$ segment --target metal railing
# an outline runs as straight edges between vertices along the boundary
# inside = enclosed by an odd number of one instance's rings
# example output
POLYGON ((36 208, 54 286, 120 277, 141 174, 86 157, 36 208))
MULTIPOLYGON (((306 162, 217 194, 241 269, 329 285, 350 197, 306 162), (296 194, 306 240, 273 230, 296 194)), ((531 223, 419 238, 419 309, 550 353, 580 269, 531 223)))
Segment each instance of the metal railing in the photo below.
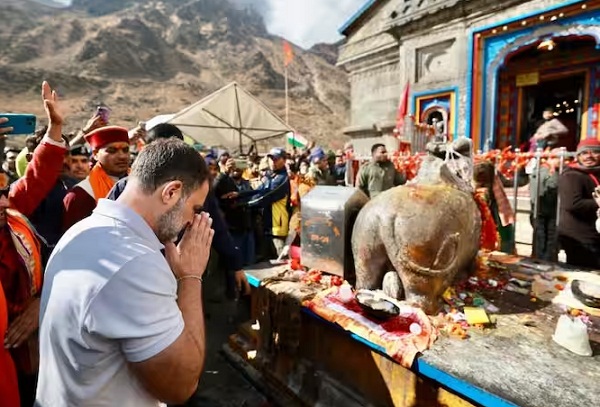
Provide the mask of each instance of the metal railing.
MULTIPOLYGON (((504 176, 504 181, 505 190, 512 190, 512 200, 511 204, 515 214, 513 226, 513 233, 514 251, 517 244, 532 246, 537 232, 538 225, 537 221, 540 213, 541 183, 541 163, 543 159, 556 158, 559 160, 558 169, 558 176, 560 176, 566 167, 567 160, 575 158, 577 153, 568 151, 564 147, 556 154, 550 155, 539 149, 532 155, 526 152, 522 152, 518 149, 514 149, 513 159, 518 162, 523 162, 526 160, 535 160, 535 166, 533 166, 531 174, 523 173, 523 168, 519 168, 515 169, 511 187, 506 186, 507 179, 504 176), (531 216, 533 220, 532 225, 533 230, 532 239, 532 243, 517 240, 517 236, 518 214, 527 214, 531 216), (528 210, 519 209, 519 188, 528 187, 530 191, 528 199, 528 210), (531 185, 532 179, 536 184, 533 195, 531 185), (527 180, 522 178, 527 176, 527 180)), ((426 130, 419 130, 417 126, 412 126, 415 132, 404 133, 411 139, 411 147, 416 146, 416 151, 411 148, 413 155, 424 150, 426 144, 432 135, 426 130)), ((500 162, 497 155, 493 162, 497 175, 501 170, 500 165, 506 165, 506 162, 500 162)), ((558 197, 556 209, 556 231, 560 220, 560 197, 558 197)), ((360 161, 362 167, 364 163, 369 161, 370 157, 354 157, 354 159, 360 161)), ((483 153, 478 150, 477 154, 483 153)))
MULTIPOLYGON (((515 171, 513 182, 513 209, 516 215, 519 213, 524 213, 528 214, 532 217, 533 237, 532 243, 517 241, 517 215, 515 218, 513 226, 513 239, 516 251, 516 244, 529 245, 533 245, 537 231, 539 226, 537 221, 539 216, 540 210, 541 186, 542 181, 541 176, 541 160, 548 157, 540 148, 534 153, 535 166, 532 173, 536 186, 534 189, 535 193, 531 196, 531 185, 529 186, 530 192, 529 199, 531 203, 529 211, 518 210, 518 191, 520 187, 520 183, 521 171, 515 171)), ((555 157, 559 159, 558 176, 561 175, 565 168, 567 159, 576 157, 576 152, 569 152, 563 147, 555 157)), ((558 227, 560 220, 560 195, 558 195, 556 207, 556 218, 555 230, 558 231, 558 227)), ((519 156, 521 150, 517 149, 515 151, 516 156, 519 156)), ((527 174, 530 180, 531 182, 531 177, 527 174)), ((558 235, 553 237, 557 239, 558 235)))

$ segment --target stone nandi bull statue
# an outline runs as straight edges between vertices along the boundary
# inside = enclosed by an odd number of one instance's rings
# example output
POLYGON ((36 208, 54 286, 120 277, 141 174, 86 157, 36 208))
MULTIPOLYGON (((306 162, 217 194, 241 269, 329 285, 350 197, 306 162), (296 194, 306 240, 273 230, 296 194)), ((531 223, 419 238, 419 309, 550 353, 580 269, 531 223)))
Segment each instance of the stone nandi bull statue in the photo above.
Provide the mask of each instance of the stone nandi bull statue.
POLYGON ((472 145, 470 140, 462 138, 449 145, 443 144, 429 144, 427 148, 429 154, 423 161, 417 177, 408 184, 386 191, 367 203, 360 212, 353 229, 352 247, 356 268, 356 289, 383 289, 388 295, 400 299, 403 290, 408 302, 420 307, 430 315, 439 309, 441 295, 452 282, 458 271, 470 268, 478 252, 481 226, 480 213, 472 194, 472 145))

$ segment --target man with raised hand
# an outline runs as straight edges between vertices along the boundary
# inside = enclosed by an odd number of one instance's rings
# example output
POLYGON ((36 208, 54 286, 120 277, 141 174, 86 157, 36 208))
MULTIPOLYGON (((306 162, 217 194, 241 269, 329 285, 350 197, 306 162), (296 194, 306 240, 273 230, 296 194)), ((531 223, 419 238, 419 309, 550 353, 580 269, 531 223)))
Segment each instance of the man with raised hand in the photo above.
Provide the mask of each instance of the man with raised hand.
MULTIPOLYGON (((0 331, 5 349, 9 350, 15 363, 18 375, 20 397, 22 405, 32 405, 37 373, 37 332, 39 320, 40 304, 39 296, 41 291, 43 276, 42 251, 38 235, 32 227, 29 218, 54 186, 61 172, 66 152, 66 145, 62 138, 63 117, 60 111, 57 95, 46 81, 42 86, 42 96, 49 123, 47 130, 40 143, 32 153, 32 157, 23 177, 9 186, 7 176, 0 177, 0 331), (8 330, 3 328, 8 322, 8 330)), ((0 361, 0 388, 4 379, 5 365, 0 361)), ((10 397, 4 398, 0 390, 0 405, 10 405, 10 397)), ((6 377, 10 379, 10 369, 6 368, 6 377)))

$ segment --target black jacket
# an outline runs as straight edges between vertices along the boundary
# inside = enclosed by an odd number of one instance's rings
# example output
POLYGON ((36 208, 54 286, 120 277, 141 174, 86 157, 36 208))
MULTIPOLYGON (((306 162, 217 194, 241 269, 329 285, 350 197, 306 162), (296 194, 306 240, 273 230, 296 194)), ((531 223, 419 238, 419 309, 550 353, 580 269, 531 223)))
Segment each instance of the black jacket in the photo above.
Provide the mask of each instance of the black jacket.
MULTIPOLYGON (((219 204, 212 190, 211 190, 206 199, 203 209, 210 215, 213 220, 212 227, 214 231, 212 246, 222 259, 226 262, 229 272, 235 272, 243 268, 241 255, 239 250, 235 245, 231 236, 228 230, 227 225, 219 209, 219 204)), ((125 188, 128 178, 126 177, 118 181, 112 189, 107 198, 115 201, 125 188)))
POLYGON ((63 201, 68 191, 76 185, 79 181, 66 176, 61 176, 58 180, 54 187, 36 209, 34 213, 29 217, 30 223, 34 226, 37 233, 44 238, 45 242, 51 251, 62 236, 63 226, 62 222, 63 206, 63 201))
POLYGON ((575 167, 571 167, 566 169, 560 177, 559 181, 560 213, 559 230, 559 235, 565 236, 580 242, 584 244, 595 245, 600 249, 600 234, 596 231, 595 224, 597 217, 598 206, 593 198, 592 194, 597 184, 590 175, 591 174, 600 180, 600 171, 585 171, 575 167))
POLYGON ((247 206, 238 204, 235 199, 223 199, 220 197, 232 192, 238 192, 238 188, 234 180, 228 175, 221 172, 216 178, 213 185, 214 192, 219 202, 220 208, 224 215, 225 220, 231 232, 249 232, 252 228, 251 212, 247 206))

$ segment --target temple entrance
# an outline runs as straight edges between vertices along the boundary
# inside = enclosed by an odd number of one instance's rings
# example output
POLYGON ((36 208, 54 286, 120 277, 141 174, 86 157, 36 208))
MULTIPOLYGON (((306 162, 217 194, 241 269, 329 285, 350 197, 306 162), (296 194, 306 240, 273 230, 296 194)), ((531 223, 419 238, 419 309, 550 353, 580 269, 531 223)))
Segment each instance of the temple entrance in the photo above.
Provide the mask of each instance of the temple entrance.
POLYGON ((543 122, 543 111, 552 108, 557 119, 568 128, 569 133, 561 138, 558 143, 558 147, 565 147, 570 151, 574 150, 581 136, 582 119, 583 111, 582 107, 584 96, 584 88, 586 81, 585 73, 576 73, 571 75, 563 76, 556 79, 549 79, 541 81, 538 85, 523 87, 522 91, 523 95, 520 115, 521 119, 520 127, 522 131, 518 139, 518 145, 525 149, 531 137, 543 122))
POLYGON ((543 111, 549 108, 554 109, 554 117, 567 127, 568 134, 561 136, 557 145, 573 151, 581 138, 590 135, 592 124, 590 120, 593 104, 590 98, 591 78, 595 77, 600 61, 600 53, 596 48, 595 40, 590 37, 580 36, 570 36, 553 39, 546 37, 507 56, 498 76, 497 122, 495 138, 496 148, 511 146, 529 150, 529 141, 543 121, 543 111))

